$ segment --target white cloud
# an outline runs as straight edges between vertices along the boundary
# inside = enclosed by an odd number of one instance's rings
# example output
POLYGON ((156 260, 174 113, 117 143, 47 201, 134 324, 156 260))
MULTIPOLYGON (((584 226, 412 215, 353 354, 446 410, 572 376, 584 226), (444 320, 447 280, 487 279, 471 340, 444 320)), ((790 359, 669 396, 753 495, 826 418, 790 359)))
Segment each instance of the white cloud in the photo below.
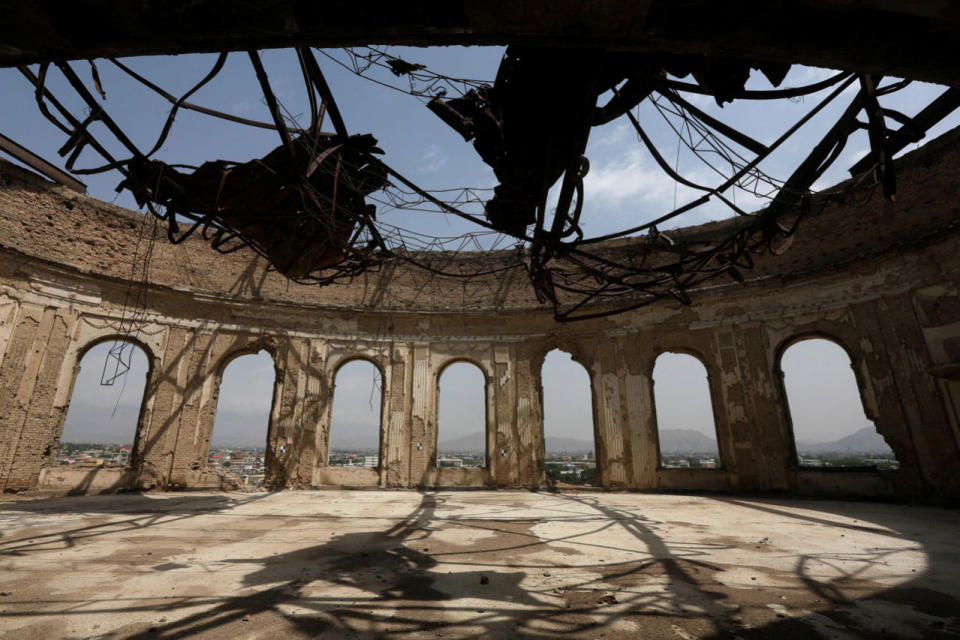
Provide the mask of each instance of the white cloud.
MULTIPOLYGON (((654 219, 701 196, 702 192, 677 183, 642 149, 634 148, 614 159, 596 164, 585 178, 585 209, 590 213, 583 217, 588 226, 588 235, 602 235, 626 226, 635 226, 654 219)), ((664 224, 663 228, 671 228, 729 217, 734 213, 721 201, 713 200, 664 224)), ((685 170, 681 162, 680 173, 691 181, 708 186, 716 186, 723 179, 706 167, 685 170)), ((760 208, 765 201, 740 190, 735 197, 737 206, 749 212, 760 208)), ((555 204, 555 188, 550 204, 555 204)), ((733 199, 729 191, 725 196, 733 199)))
POLYGON ((434 173, 438 171, 446 165, 448 161, 448 154, 438 145, 434 144, 430 144, 421 158, 421 165, 418 170, 424 173, 434 173))
POLYGON ((592 168, 584 180, 585 200, 603 204, 618 209, 630 202, 664 201, 668 198, 672 198, 674 181, 659 168, 653 165, 640 150, 632 150, 619 158, 592 168))
POLYGON ((836 74, 836 70, 825 68, 796 65, 793 66, 782 84, 784 86, 789 86, 810 84, 822 81, 836 74))
POLYGON ((627 142, 628 139, 634 137, 633 129, 625 123, 619 123, 619 120, 612 123, 592 132, 589 143, 592 148, 600 148, 618 145, 627 142))

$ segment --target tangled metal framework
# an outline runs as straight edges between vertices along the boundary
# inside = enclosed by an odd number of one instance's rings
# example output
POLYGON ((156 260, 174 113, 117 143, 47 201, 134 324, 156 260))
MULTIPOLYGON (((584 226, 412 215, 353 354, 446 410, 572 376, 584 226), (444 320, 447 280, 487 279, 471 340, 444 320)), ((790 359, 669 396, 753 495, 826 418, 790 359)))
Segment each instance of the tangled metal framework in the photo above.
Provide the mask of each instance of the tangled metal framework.
MULTIPOLYGON (((503 272, 524 269, 540 302, 550 303, 559 322, 623 313, 667 296, 689 304, 688 289, 723 274, 741 282, 757 254, 783 252, 802 219, 858 186, 880 184, 886 197, 893 199, 897 190, 893 156, 960 105, 960 90, 949 88, 912 118, 880 105, 881 98, 907 87, 909 80, 894 80, 882 86, 880 76, 842 72, 804 87, 778 88, 790 66, 736 59, 510 46, 492 83, 447 77, 374 48, 319 52, 353 73, 416 97, 465 139, 492 168, 499 182, 495 189, 424 190, 384 162, 372 134, 349 134, 312 49, 296 49, 310 104, 310 123, 302 127, 287 115, 276 97, 257 51, 247 52, 272 121, 249 120, 193 104, 188 99, 220 73, 229 54, 221 53, 209 73, 184 95, 176 98, 117 59, 110 63, 173 105, 156 142, 146 153, 136 147, 67 62, 54 63, 88 108, 85 117, 74 116, 47 88, 50 64, 18 68, 32 84, 40 111, 69 137, 60 151, 72 173, 86 174, 117 170, 124 176, 117 190, 127 189, 157 219, 166 223, 168 240, 177 244, 197 232, 222 254, 250 246, 287 277, 299 283, 329 284, 398 262, 414 265, 427 283, 450 279, 491 285, 503 272), (591 128, 626 116, 649 155, 672 180, 702 195, 644 223, 601 236, 586 237, 580 224, 588 162, 584 155, 591 128), (213 161, 193 168, 152 159, 164 143, 181 108, 277 132, 281 144, 261 158, 243 162, 213 161), (689 94, 712 96, 720 106, 732 101, 798 98, 830 89, 828 94, 770 144, 765 144, 697 108, 689 94), (768 175, 758 166, 816 115, 850 89, 857 89, 844 111, 785 181, 768 175), (640 122, 638 104, 647 100, 685 146, 720 178, 714 186, 692 180, 670 165, 640 122), (390 211, 422 211, 451 214, 469 221, 482 230, 450 237, 424 235, 388 222, 390 211), (811 185, 835 162, 853 132, 867 130, 870 152, 851 169, 855 179, 834 190, 812 194, 811 185), (657 227, 713 200, 734 212, 735 219, 708 232, 661 233, 657 227), (89 130, 101 122, 130 155, 117 159, 89 130), (769 202, 758 212, 743 211, 730 195, 739 189, 769 202), (100 167, 75 168, 77 157, 89 146, 106 160, 100 167), (775 88, 764 91, 745 88, 752 68, 759 69, 775 88), (560 182, 555 210, 548 211, 548 191, 560 182), (388 70, 397 81, 386 83, 373 77, 375 70, 388 70), (560 89, 563 96, 544 108, 543 97, 560 89), (511 245, 517 250, 495 260, 484 259, 511 245), (607 242, 634 235, 630 242, 607 242), (321 130, 326 119, 334 131, 321 130)), ((90 61, 93 89, 104 95, 96 65, 90 61)))

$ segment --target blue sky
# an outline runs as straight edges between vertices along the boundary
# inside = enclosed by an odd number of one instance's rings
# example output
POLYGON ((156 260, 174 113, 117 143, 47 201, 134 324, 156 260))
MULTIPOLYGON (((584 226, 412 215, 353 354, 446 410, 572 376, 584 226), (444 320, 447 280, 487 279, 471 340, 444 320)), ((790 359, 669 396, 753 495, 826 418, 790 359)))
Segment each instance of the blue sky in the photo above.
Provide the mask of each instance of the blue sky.
MULTIPOLYGON (((493 174, 466 142, 424 106, 426 100, 401 93, 356 76, 320 54, 318 58, 351 133, 374 133, 386 153, 384 159, 427 190, 464 186, 487 188, 496 185, 493 174)), ((588 235, 598 235, 641 223, 693 198, 692 190, 678 186, 654 164, 625 117, 593 130, 587 152, 592 167, 586 179, 584 227, 588 235)), ((197 164, 210 159, 247 160, 262 156, 280 143, 274 132, 217 120, 194 112, 181 110, 168 140, 155 157, 171 163, 197 164)), ((101 103, 142 150, 153 146, 171 105, 152 94, 103 59, 97 65, 107 98, 101 103)), ((6 99, 0 107, 4 133, 56 164, 65 136, 45 121, 34 104, 30 85, 13 69, 0 69, 0 86, 6 99)), ((796 101, 737 101, 720 109, 710 97, 687 96, 696 106, 768 144, 815 103, 825 92, 796 101)), ((252 119, 271 120, 245 53, 232 53, 222 73, 190 98, 192 102, 252 119)), ((442 47, 426 49, 394 47, 390 53, 448 75, 486 80, 494 78, 502 47, 442 47)), ((132 58, 123 62, 175 95, 185 92, 209 71, 217 56, 201 55, 132 58)), ((262 55, 274 89, 291 120, 308 122, 306 93, 292 50, 270 50, 262 55)), ((687 176, 715 183, 721 181, 701 162, 684 149, 678 153, 678 138, 648 100, 639 107, 638 117, 663 154, 687 176)), ((761 166, 774 177, 785 178, 803 152, 811 147, 850 97, 844 96, 814 119, 761 166)), ((382 220, 436 235, 470 232, 469 223, 437 213, 387 214, 382 220)), ((907 90, 889 97, 884 104, 911 115, 943 89, 926 83, 913 83, 907 90)), ((130 194, 113 192, 120 178, 117 173, 83 177, 93 196, 135 209, 130 194)), ((863 132, 856 134, 834 167, 817 184, 826 187, 846 177, 845 170, 865 152, 866 138, 863 132)), ((710 204, 682 216, 669 226, 683 226, 730 215, 725 206, 710 204)), ((81 114, 85 109, 57 70, 50 70, 49 86, 63 102, 81 114)), ((786 77, 784 86, 808 84, 832 75, 833 71, 797 66, 786 77)), ((727 194, 746 210, 756 209, 762 202, 742 192, 727 194)), ((932 137, 960 123, 955 115, 931 130, 932 137)), ((381 70, 374 78, 400 86, 406 81, 381 70)), ((77 166, 101 164, 97 154, 86 151, 77 166)), ((71 64, 84 81, 91 77, 86 61, 71 64)), ((770 88, 764 77, 755 72, 748 87, 770 88)), ((110 139, 99 124, 94 132, 110 139)), ((331 55, 346 60, 343 54, 332 50, 331 55)))
MULTIPOLYGON (((323 56, 317 56, 351 133, 374 133, 388 163, 428 190, 464 186, 491 188, 496 182, 492 172, 464 140, 426 108, 424 101, 355 76, 323 56)), ((587 150, 591 168, 585 180, 584 232, 599 235, 645 222, 692 198, 692 191, 671 181, 655 164, 624 117, 593 131, 587 150)), ((189 111, 180 111, 170 137, 156 157, 171 163, 197 164, 212 159, 247 160, 260 157, 280 143, 274 132, 223 122, 189 111)), ((35 105, 29 85, 15 69, 0 69, 0 131, 54 163, 63 165, 56 153, 66 137, 43 119, 35 105)), ((106 97, 102 104, 142 150, 152 147, 170 107, 103 60, 97 63, 106 97)), ((815 104, 819 94, 802 100, 754 103, 739 101, 719 109, 711 98, 689 97, 696 106, 767 144, 815 104)), ((246 54, 233 53, 220 76, 191 97, 191 102, 266 122, 270 119, 246 54)), ((503 50, 497 47, 439 47, 430 49, 390 48, 390 53, 447 75, 492 81, 503 50)), ((233 420, 251 424, 264 422, 270 394, 254 391, 271 383, 273 366, 260 358, 239 359, 227 372, 220 405, 237 402, 233 420)), ((810 352, 799 361, 822 374, 804 379, 807 388, 819 380, 835 383, 806 402, 790 402, 795 414, 805 404, 834 407, 831 417, 803 418, 816 425, 811 440, 836 433, 835 422, 847 433, 864 424, 856 414, 860 399, 827 402, 822 394, 839 387, 850 366, 841 367, 836 375, 818 366, 830 361, 826 352, 810 352)), ((123 62, 177 96, 206 74, 216 58, 212 54, 129 59, 123 62)), ((677 137, 653 105, 646 101, 638 110, 638 117, 663 154, 686 176, 715 183, 721 181, 704 164, 678 145, 677 137)), ((262 54, 276 93, 291 120, 308 121, 303 82, 292 50, 274 50, 262 54)), ((804 128, 761 166, 770 174, 783 180, 853 95, 853 89, 804 128)), ((379 219, 425 233, 444 236, 474 231, 467 222, 439 213, 385 212, 379 219)), ((659 408, 661 394, 676 395, 679 414, 666 420, 680 429, 702 421, 704 400, 691 400, 680 382, 657 384, 659 408)), ((917 83, 883 103, 911 115, 944 89, 934 85, 917 83)), ((115 194, 119 174, 81 176, 92 196, 135 209, 129 193, 115 194)), ((822 188, 848 177, 845 170, 866 152, 866 135, 856 134, 836 164, 815 186, 822 188)), ((548 386, 561 389, 557 397, 584 408, 575 369, 560 367, 548 386)), ((81 405, 114 408, 117 389, 109 386, 101 403, 86 367, 77 386, 81 405)), ((556 435, 583 437, 582 418, 569 406, 546 415, 549 422, 569 420, 556 435)), ((730 215, 725 207, 712 204, 684 215, 663 228, 693 224, 730 215)), ((84 108, 57 71, 51 71, 50 86, 61 100, 81 115, 84 108)), ((795 67, 783 83, 787 86, 808 84, 833 74, 829 70, 795 67)), ((763 203, 744 191, 729 195, 744 209, 754 210, 763 203)), ((956 113, 930 131, 927 140, 959 124, 956 113)), ((102 160, 87 151, 77 166, 95 166, 102 160)), ((349 382, 351 372, 337 389, 359 388, 368 377, 349 382)), ((90 80, 88 63, 71 63, 82 79, 90 80)), ((405 81, 381 72, 376 78, 402 87, 405 81)), ((769 88, 765 80, 755 72, 748 87, 769 88)), ((121 400, 121 408, 140 397, 128 389, 121 400)), ((331 55, 346 60, 341 52, 331 51, 331 55)))

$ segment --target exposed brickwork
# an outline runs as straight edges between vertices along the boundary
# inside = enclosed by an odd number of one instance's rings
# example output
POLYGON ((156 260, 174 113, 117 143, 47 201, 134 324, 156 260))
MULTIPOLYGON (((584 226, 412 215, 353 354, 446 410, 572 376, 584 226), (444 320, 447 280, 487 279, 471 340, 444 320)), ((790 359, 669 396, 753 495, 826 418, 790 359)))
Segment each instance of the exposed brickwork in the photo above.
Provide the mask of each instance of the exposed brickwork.
MULTIPOLYGON (((499 273, 466 288, 460 280, 440 281, 440 289, 424 288, 425 274, 404 264, 382 269, 347 283, 320 288, 294 285, 279 274, 266 272, 266 262, 245 251, 227 255, 218 254, 196 235, 181 245, 169 245, 161 225, 154 231, 152 221, 145 221, 144 244, 152 234, 156 241, 149 279, 154 286, 246 301, 271 301, 328 308, 405 311, 413 299, 417 311, 508 310, 539 308, 525 276, 506 280, 499 273)), ((886 202, 879 193, 857 192, 845 203, 830 206, 820 215, 805 222, 791 247, 783 256, 761 256, 755 269, 744 273, 751 281, 777 277, 789 281, 874 254, 900 250, 958 225, 960 194, 955 168, 960 165, 960 130, 945 135, 901 160, 898 202, 886 202)), ((129 276, 136 244, 145 217, 58 187, 0 160, 0 236, 4 248, 87 273, 126 280, 129 276)), ((395 332, 395 321, 366 313, 357 320, 372 333, 395 332)), ((474 332, 482 332, 497 320, 482 317, 466 319, 474 332)), ((726 221, 688 229, 698 233, 724 227, 726 221)), ((736 283, 711 284, 710 289, 735 287, 736 283)), ((630 240, 608 243, 613 248, 630 240)), ((464 259, 475 260, 476 256, 466 253, 464 259)))

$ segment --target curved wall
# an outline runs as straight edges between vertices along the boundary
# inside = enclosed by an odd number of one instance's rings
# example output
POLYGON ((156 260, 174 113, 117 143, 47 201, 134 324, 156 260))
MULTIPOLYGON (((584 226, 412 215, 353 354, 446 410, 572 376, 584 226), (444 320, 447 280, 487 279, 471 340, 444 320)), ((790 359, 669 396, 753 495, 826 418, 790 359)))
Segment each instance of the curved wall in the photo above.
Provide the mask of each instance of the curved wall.
MULTIPOLYGON (((237 354, 267 349, 277 369, 267 448, 268 481, 271 486, 362 485, 389 486, 545 486, 540 369, 546 353, 559 346, 585 366, 591 378, 600 485, 610 488, 686 490, 782 490, 841 495, 853 494, 943 501, 960 500, 960 428, 956 417, 960 408, 960 174, 960 146, 953 132, 901 161, 897 203, 858 196, 807 221, 783 257, 760 256, 746 284, 717 285, 695 291, 689 308, 665 300, 635 312, 561 326, 535 300, 522 272, 469 285, 431 280, 401 266, 386 267, 346 284, 320 288, 291 284, 243 252, 221 257, 195 237, 176 247, 141 216, 62 189, 9 164, 0 163, 0 489, 19 490, 41 486, 93 490, 132 486, 177 488, 219 486, 218 476, 205 471, 222 365, 237 354), (778 361, 783 346, 812 332, 840 341, 850 354, 866 410, 900 460, 896 472, 833 472, 798 469, 778 361), (145 293, 145 311, 133 336, 152 360, 131 469, 81 478, 44 468, 55 456, 81 354, 94 342, 125 333, 125 299, 145 293), (667 350, 695 353, 707 367, 723 469, 659 469, 651 377, 655 356, 667 350), (341 363, 357 356, 373 361, 384 374, 379 471, 326 467, 333 376, 341 363), (489 465, 484 469, 434 468, 438 375, 445 365, 460 358, 479 364, 487 378, 489 465), (129 278, 139 238, 139 257, 151 249, 148 284, 129 278)), ((677 233, 709 233, 718 223, 677 233)))

